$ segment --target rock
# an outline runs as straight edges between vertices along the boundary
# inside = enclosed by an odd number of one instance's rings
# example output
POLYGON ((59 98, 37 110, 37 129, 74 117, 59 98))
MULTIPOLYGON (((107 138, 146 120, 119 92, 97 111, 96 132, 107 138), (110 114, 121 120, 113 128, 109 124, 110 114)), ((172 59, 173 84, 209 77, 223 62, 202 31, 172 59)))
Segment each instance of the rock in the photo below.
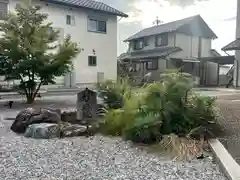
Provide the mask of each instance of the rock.
POLYGON ((61 120, 61 110, 55 109, 57 110, 53 109, 50 109, 46 108, 48 109, 42 108, 44 109, 41 109, 38 115, 31 116, 29 120, 30 125, 31 124, 40 123, 59 123, 61 120))
POLYGON ((35 115, 33 114, 37 114, 40 112, 36 112, 36 110, 32 108, 27 108, 23 110, 18 113, 18 115, 17 115, 15 120, 11 127, 11 130, 15 132, 22 133, 24 133, 28 125, 28 122, 31 116, 35 115))
POLYGON ((62 112, 61 116, 61 120, 64 122, 76 122, 76 116, 77 112, 76 109, 70 109, 72 110, 67 110, 62 112))
POLYGON ((47 139, 61 137, 61 138, 68 137, 85 136, 89 134, 88 129, 86 126, 79 125, 75 124, 65 123, 61 123, 60 126, 58 124, 46 123, 35 124, 29 125, 24 134, 25 137, 33 138, 38 139, 47 139))
POLYGON ((69 125, 64 125, 61 129, 61 137, 70 137, 79 136, 83 136, 88 134, 88 128, 85 126, 74 124, 67 124, 69 125))
POLYGON ((17 133, 24 133, 28 126, 32 124, 45 123, 59 123, 61 120, 61 110, 49 108, 35 109, 31 108, 27 108, 23 110, 17 115, 15 120, 11 127, 11 130, 17 133))
POLYGON ((29 125, 24 134, 25 137, 39 139, 47 139, 60 137, 60 126, 57 124, 42 123, 38 124, 35 124, 29 125))

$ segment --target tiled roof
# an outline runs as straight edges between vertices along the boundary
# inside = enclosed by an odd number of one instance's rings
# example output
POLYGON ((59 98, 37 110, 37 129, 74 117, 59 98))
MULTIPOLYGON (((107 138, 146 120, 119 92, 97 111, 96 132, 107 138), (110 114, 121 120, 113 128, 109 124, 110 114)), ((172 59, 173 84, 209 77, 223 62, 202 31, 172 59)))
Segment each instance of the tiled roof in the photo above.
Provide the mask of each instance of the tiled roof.
POLYGON ((164 47, 160 48, 157 48, 150 50, 135 51, 127 54, 127 53, 121 56, 123 57, 119 58, 122 60, 127 59, 134 59, 132 60, 136 59, 138 60, 147 58, 160 57, 165 57, 175 52, 181 51, 182 49, 178 47, 164 47))
POLYGON ((240 50, 240 38, 239 38, 234 41, 230 43, 222 48, 222 51, 229 51, 236 50, 240 50))
POLYGON ((209 27, 201 17, 200 15, 195 15, 197 16, 194 16, 179 20, 159 25, 144 29, 141 31, 132 36, 125 40, 125 41, 129 41, 140 38, 153 35, 157 35, 157 34, 173 32, 175 31, 184 32, 188 31, 188 33, 198 33, 199 35, 209 37, 214 39, 218 37, 215 34, 209 27))
POLYGON ((216 57, 220 57, 221 55, 217 50, 213 49, 210 50, 213 56, 216 57))
POLYGON ((108 5, 101 2, 90 0, 41 0, 43 1, 51 3, 60 4, 73 7, 84 8, 91 9, 97 11, 99 11, 111 14, 118 16, 124 17, 128 17, 128 15, 108 5))

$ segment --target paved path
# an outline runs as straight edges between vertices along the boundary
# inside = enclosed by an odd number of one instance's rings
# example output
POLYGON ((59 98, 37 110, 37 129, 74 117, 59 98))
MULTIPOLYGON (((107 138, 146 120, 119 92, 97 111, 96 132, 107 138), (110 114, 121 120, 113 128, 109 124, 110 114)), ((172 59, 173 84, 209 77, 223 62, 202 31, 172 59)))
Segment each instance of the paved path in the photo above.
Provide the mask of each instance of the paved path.
POLYGON ((219 119, 224 131, 224 136, 220 137, 220 141, 222 142, 225 147, 238 163, 240 164, 240 94, 231 94, 233 95, 220 96, 218 97, 217 104, 220 110, 220 115, 219 119))

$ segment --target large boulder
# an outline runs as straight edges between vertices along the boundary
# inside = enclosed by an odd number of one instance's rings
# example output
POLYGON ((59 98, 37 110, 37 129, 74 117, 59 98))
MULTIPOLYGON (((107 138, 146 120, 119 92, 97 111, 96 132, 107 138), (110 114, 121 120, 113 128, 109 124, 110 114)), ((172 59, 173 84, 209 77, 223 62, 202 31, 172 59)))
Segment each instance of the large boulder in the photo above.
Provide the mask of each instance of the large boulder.
POLYGON ((75 124, 65 123, 57 124, 45 123, 41 123, 39 124, 35 124, 29 125, 24 134, 25 137, 39 139, 43 139, 58 138, 71 137, 82 136, 86 136, 89 134, 88 129, 86 126, 79 125, 75 124))
POLYGON ((23 110, 17 115, 15 120, 11 127, 11 130, 17 133, 24 133, 29 125, 33 124, 44 123, 54 123, 59 124, 60 121, 61 123, 61 110, 57 109, 47 108, 35 109, 31 108, 27 108, 23 110))
POLYGON ((41 123, 39 124, 35 124, 29 125, 24 134, 25 137, 39 139, 47 139, 60 137, 60 128, 58 124, 41 123))

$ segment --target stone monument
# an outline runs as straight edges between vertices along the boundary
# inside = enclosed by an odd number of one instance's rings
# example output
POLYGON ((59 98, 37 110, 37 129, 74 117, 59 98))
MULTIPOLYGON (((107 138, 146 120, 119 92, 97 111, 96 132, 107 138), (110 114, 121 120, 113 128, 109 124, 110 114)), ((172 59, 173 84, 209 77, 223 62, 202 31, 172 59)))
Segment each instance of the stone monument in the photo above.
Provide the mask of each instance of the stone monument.
POLYGON ((86 89, 82 91, 77 94, 77 115, 76 119, 79 121, 86 123, 90 119, 94 119, 96 117, 97 101, 97 93, 95 91, 89 90, 87 87, 86 89))

